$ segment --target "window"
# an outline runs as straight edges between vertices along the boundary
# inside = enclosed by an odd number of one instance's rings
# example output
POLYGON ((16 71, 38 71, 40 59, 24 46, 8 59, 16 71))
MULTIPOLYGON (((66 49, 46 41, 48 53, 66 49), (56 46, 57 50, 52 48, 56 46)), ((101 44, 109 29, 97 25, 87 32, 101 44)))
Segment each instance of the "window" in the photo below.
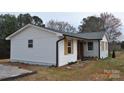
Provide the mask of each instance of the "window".
POLYGON ((68 54, 72 54, 73 52, 73 40, 68 40, 67 46, 68 54))
POLYGON ((102 51, 108 50, 108 43, 103 41, 101 43, 101 47, 102 51))
POLYGON ((105 42, 105 50, 108 50, 108 44, 109 43, 105 42))
POLYGON ((28 40, 28 48, 33 48, 33 40, 28 40))
POLYGON ((88 50, 93 50, 93 42, 88 42, 88 50))
POLYGON ((103 52, 104 50, 104 42, 102 40, 101 44, 101 48, 103 52))
POLYGON ((73 54, 73 41, 74 40, 70 39, 65 38, 64 41, 64 55, 73 54))

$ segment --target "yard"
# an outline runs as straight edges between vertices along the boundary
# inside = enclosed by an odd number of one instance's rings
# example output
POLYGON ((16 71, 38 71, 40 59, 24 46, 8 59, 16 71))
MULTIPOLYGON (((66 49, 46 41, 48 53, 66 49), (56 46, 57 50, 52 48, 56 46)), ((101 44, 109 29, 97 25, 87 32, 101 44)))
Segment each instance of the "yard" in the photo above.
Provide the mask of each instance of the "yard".
POLYGON ((74 64, 61 67, 57 68, 53 67, 46 67, 35 65, 30 65, 18 63, 11 63, 6 60, 4 60, 0 61, 0 65, 1 64, 16 66, 29 70, 36 71, 37 73, 30 75, 22 77, 20 77, 12 80, 23 81, 31 81, 38 80, 36 81, 45 80, 52 81, 56 80, 69 81, 73 80, 76 81, 95 80, 124 80, 124 52, 118 52, 117 55, 116 59, 109 58, 102 60, 92 60, 80 62, 78 62, 74 64))

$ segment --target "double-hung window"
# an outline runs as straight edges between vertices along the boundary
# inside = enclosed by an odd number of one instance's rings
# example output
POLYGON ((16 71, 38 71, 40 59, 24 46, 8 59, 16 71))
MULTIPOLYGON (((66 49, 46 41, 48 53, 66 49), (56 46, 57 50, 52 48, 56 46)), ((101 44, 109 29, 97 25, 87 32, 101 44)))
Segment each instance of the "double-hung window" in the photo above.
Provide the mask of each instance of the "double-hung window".
POLYGON ((33 40, 28 40, 28 48, 33 48, 33 40))
POLYGON ((72 54, 73 52, 73 40, 68 40, 67 45, 68 54, 72 54))
POLYGON ((104 43, 105 42, 101 41, 101 48, 103 52, 104 50, 104 43))
POLYGON ((88 49, 89 51, 93 50, 93 42, 88 42, 88 49))

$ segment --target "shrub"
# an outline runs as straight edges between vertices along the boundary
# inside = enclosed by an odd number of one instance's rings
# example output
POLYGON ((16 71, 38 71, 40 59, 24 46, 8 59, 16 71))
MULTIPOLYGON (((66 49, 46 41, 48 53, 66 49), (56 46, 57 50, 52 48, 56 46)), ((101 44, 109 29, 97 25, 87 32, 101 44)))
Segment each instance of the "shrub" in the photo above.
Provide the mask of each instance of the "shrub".
POLYGON ((113 58, 115 58, 115 50, 113 50, 112 57, 113 58))
POLYGON ((77 63, 77 61, 73 62, 68 62, 68 65, 71 65, 77 63))

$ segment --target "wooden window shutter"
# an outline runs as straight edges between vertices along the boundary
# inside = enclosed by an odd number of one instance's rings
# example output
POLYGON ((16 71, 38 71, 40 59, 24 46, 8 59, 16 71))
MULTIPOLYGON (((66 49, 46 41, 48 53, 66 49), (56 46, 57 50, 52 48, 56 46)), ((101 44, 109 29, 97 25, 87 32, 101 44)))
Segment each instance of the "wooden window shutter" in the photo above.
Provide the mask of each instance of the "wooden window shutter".
POLYGON ((65 38, 64 41, 64 55, 67 55, 68 53, 67 42, 68 44, 67 38, 65 38))

